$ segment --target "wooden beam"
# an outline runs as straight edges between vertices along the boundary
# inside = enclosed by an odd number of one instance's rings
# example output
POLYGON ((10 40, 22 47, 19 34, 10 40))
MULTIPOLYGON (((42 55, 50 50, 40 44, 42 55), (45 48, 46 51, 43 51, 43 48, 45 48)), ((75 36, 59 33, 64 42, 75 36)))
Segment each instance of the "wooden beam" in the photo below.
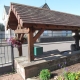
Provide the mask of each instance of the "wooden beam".
MULTIPOLYGON (((22 45, 19 47, 18 48, 19 56, 22 56, 22 45)), ((23 35, 21 34, 16 34, 18 35, 18 39, 21 39, 23 35)))
POLYGON ((39 30, 43 28, 43 29, 48 30, 76 30, 80 29, 80 27, 76 26, 70 26, 66 25, 68 26, 64 25, 52 25, 48 24, 50 25, 44 24, 39 24, 27 23, 22 24, 24 25, 25 28, 28 24, 29 28, 31 26, 33 26, 34 29, 39 30))
POLYGON ((34 45, 33 40, 33 32, 31 28, 30 31, 27 35, 28 35, 28 61, 33 61, 34 59, 34 49, 33 51, 34 46, 33 43, 34 45))
POLYGON ((25 34, 21 34, 19 38, 19 40, 23 40, 22 39, 24 35, 25 34))
POLYGON ((33 41, 36 42, 36 41, 44 31, 44 29, 40 29, 42 30, 39 30, 37 34, 33 37, 33 41))
POLYGON ((15 33, 19 34, 20 33, 29 33, 29 28, 22 28, 24 29, 19 29, 15 30, 15 33))
POLYGON ((43 25, 39 24, 41 25, 37 24, 32 27, 35 28, 37 30, 41 29, 50 30, 76 30, 80 29, 80 27, 72 26, 67 26, 55 25, 43 25))
POLYGON ((33 33, 37 30, 33 29, 33 33))

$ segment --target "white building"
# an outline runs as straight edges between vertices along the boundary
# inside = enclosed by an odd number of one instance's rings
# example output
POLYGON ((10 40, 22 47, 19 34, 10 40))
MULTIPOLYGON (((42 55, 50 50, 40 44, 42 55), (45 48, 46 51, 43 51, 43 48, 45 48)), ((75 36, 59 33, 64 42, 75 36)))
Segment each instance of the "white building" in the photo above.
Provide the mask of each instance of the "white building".
POLYGON ((5 27, 5 39, 10 38, 10 37, 15 35, 13 30, 9 29, 8 28, 8 31, 6 27, 8 26, 6 26, 8 18, 9 8, 11 7, 7 6, 4 6, 3 15, 3 17, 2 18, 4 23, 3 23, 5 27))

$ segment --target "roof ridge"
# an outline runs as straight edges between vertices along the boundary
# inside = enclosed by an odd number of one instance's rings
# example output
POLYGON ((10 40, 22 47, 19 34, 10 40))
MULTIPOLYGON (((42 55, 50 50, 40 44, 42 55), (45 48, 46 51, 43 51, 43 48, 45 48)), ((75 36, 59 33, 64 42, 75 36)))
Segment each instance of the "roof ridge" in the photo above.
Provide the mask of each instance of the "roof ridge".
POLYGON ((70 13, 59 11, 46 9, 46 8, 37 7, 24 4, 20 4, 11 2, 11 5, 20 5, 28 7, 31 7, 43 10, 55 12, 66 14, 74 16, 79 16, 80 18, 80 15, 78 15, 70 13))
POLYGON ((28 7, 26 6, 36 8, 44 10, 48 10, 49 9, 39 7, 27 5, 25 4, 20 4, 11 2, 11 5, 13 5, 15 4, 24 6, 28 7))

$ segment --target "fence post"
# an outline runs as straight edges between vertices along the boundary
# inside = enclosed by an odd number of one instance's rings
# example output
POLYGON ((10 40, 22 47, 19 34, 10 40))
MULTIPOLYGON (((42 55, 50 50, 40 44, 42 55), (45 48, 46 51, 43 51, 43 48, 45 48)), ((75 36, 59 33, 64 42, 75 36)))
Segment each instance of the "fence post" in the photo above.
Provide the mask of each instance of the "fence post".
POLYGON ((13 72, 15 68, 14 67, 14 56, 13 45, 11 43, 11 52, 12 64, 13 72))

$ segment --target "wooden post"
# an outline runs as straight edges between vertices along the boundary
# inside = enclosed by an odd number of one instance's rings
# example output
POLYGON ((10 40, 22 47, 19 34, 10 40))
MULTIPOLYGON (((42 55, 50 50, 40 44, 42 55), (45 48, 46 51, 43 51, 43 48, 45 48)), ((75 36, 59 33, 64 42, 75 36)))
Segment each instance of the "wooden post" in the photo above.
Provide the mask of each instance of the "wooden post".
POLYGON ((34 47, 33 43, 34 45, 33 40, 33 32, 31 28, 30 29, 30 30, 28 34, 28 61, 33 61, 34 59, 34 51, 33 48, 34 47))
POLYGON ((22 45, 19 47, 18 48, 19 56, 22 56, 22 45))
MULTIPOLYGON (((22 45, 19 47, 18 48, 19 56, 22 56, 22 45)), ((18 39, 22 38, 21 37, 21 34, 18 34, 18 39)))
POLYGON ((79 32, 77 30, 75 33, 75 39, 76 49, 79 50, 79 32))

